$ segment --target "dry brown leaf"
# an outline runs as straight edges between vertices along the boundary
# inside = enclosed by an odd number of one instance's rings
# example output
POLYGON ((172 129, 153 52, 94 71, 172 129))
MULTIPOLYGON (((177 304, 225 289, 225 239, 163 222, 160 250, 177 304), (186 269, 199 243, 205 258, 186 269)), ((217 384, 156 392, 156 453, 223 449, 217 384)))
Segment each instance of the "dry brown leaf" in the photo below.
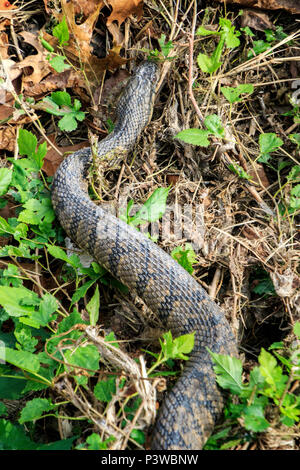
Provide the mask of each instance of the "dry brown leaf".
POLYGON ((7 10, 16 9, 17 7, 13 5, 12 6, 8 0, 0 0, 0 10, 4 11, 7 10))
MULTIPOLYGON (((46 155, 44 159, 43 169, 48 176, 53 176, 55 173, 58 167, 65 157, 61 155, 53 148, 49 147, 46 155)), ((58 149, 63 155, 67 153, 73 153, 78 150, 82 148, 87 147, 90 145, 88 141, 82 142, 78 144, 74 145, 61 147, 56 144, 55 139, 55 133, 48 136, 52 144, 53 142, 58 149)))
POLYGON ((132 15, 136 15, 139 21, 143 14, 143 0, 108 0, 108 3, 112 6, 112 11, 111 15, 107 18, 107 25, 110 25, 113 21, 117 21, 120 26, 124 22, 126 18, 132 15))
POLYGON ((266 9, 271 10, 284 9, 291 13, 296 14, 300 13, 300 4, 299 0, 216 0, 220 3, 233 3, 248 7, 255 8, 266 9))
POLYGON ((241 17, 241 26, 244 27, 248 26, 248 27, 256 30, 263 31, 266 29, 275 29, 274 25, 273 24, 269 19, 268 15, 264 13, 257 11, 248 9, 244 9, 242 14, 241 17))
POLYGON ((28 70, 33 69, 32 73, 23 76, 23 83, 26 84, 31 83, 29 85, 38 83, 53 70, 46 58, 48 54, 48 50, 44 49, 38 40, 38 33, 34 34, 29 32, 24 31, 19 34, 23 37, 24 41, 32 45, 36 49, 38 53, 34 55, 27 56, 24 60, 16 64, 14 68, 15 70, 26 69, 28 70))

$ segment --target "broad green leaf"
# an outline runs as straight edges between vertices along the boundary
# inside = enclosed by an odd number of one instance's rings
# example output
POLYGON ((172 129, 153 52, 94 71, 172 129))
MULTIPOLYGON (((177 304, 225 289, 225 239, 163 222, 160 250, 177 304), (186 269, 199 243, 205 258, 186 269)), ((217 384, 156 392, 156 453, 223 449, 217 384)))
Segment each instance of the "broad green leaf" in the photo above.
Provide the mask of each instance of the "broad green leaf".
POLYGON ((29 437, 25 434, 24 430, 19 426, 13 425, 11 422, 4 419, 0 419, 0 450, 30 450, 35 449, 35 443, 31 441, 29 437))
POLYGON ((197 29, 196 34, 197 35, 203 36, 214 35, 220 35, 220 32, 215 31, 206 29, 205 27, 201 26, 197 29))
POLYGON ((20 214, 18 218, 19 222, 24 222, 29 224, 38 225, 42 221, 50 223, 55 219, 55 214, 53 210, 50 198, 45 198, 41 200, 35 199, 30 199, 22 206, 25 208, 20 214))
POLYGON ((98 285, 97 285, 93 296, 89 302, 86 306, 86 308, 90 316, 90 323, 93 327, 94 326, 96 325, 99 317, 100 303, 100 297, 98 285))
POLYGON ((36 311, 32 313, 31 318, 36 323, 41 326, 46 326, 49 322, 50 321, 54 319, 53 317, 53 313, 56 312, 58 305, 56 299, 50 293, 46 293, 43 297, 40 303, 39 307, 39 311, 36 311))
POLYGON ((40 302, 36 293, 27 289, 24 287, 16 287, 0 286, 0 305, 6 310, 8 314, 12 316, 19 317, 23 315, 30 315, 34 311, 34 307, 30 304, 24 302, 24 299, 40 302))
POLYGON ((175 137, 185 142, 186 143, 200 146, 204 147, 208 147, 210 143, 208 139, 210 132, 207 130, 192 128, 193 129, 187 129, 179 132, 175 137))
POLYGON ((166 202, 170 188, 157 188, 153 193, 147 200, 133 218, 134 220, 143 221, 154 222, 160 219, 164 213, 166 208, 166 202))
POLYGON ((11 182, 12 176, 12 170, 8 168, 0 168, 0 196, 5 195, 11 182))
MULTIPOLYGON (((66 362, 70 364, 84 368, 89 369, 96 371, 99 369, 99 363, 100 355, 98 349, 93 345, 87 345, 85 346, 80 346, 72 350, 66 350, 64 354, 66 362)), ((65 365, 65 368, 68 372, 71 366, 65 365)), ((93 375, 93 371, 87 371, 88 375, 93 375)))
MULTIPOLYGON (((5 348, 5 361, 19 368, 28 372, 37 373, 40 367, 39 361, 36 355, 26 351, 20 351, 9 348, 5 348)), ((0 348, 1 350, 1 345, 0 348)))
POLYGON ((20 424, 22 424, 29 421, 33 421, 39 418, 43 415, 43 413, 47 412, 56 408, 57 407, 53 404, 52 404, 50 400, 45 398, 34 398, 26 403, 25 407, 22 409, 21 414, 19 421, 20 424))
POLYGON ((35 135, 30 132, 26 130, 21 128, 19 131, 18 143, 19 151, 20 155, 27 155, 28 157, 32 157, 35 153, 37 145, 37 139, 35 135))
POLYGON ((72 67, 71 66, 71 65, 65 62, 66 58, 64 56, 58 55, 56 55, 49 59, 49 62, 51 66, 56 72, 61 73, 66 70, 72 67))
POLYGON ((98 381, 95 387, 94 388, 94 394, 99 401, 110 402, 112 398, 112 397, 116 392, 116 379, 115 377, 111 377, 105 380, 98 381))
POLYGON ((241 101, 241 99, 240 95, 245 93, 249 94, 253 93, 255 87, 251 84, 242 84, 235 87, 221 87, 221 91, 225 97, 230 103, 234 103, 240 101, 241 101))
POLYGON ((270 423, 265 419, 263 411, 263 407, 260 405, 256 405, 252 404, 254 405, 246 406, 243 413, 244 418, 244 422, 245 428, 251 431, 256 432, 261 432, 267 429, 270 425, 270 423))
POLYGON ((214 363, 214 370, 217 376, 217 381, 220 386, 225 389, 228 389, 234 394, 240 395, 244 388, 242 381, 242 364, 240 360, 234 357, 218 354, 213 352, 208 349, 214 363))
POLYGON ((71 305, 78 302, 80 299, 84 297, 87 292, 87 291, 96 281, 96 279, 91 279, 83 284, 81 287, 77 288, 72 297, 72 300, 71 305))
POLYGON ((69 34, 67 22, 65 16, 63 16, 63 18, 61 22, 53 28, 52 32, 53 36, 54 36, 58 39, 59 43, 60 46, 67 45, 67 44, 69 40, 69 34))
POLYGON ((199 53, 197 57, 197 61, 198 65, 202 72, 212 74, 223 64, 213 56, 211 57, 205 54, 201 53, 199 53))
POLYGON ((260 134, 259 138, 260 152, 260 156, 258 160, 259 161, 263 163, 265 163, 269 160, 270 156, 269 154, 279 148, 283 143, 281 139, 277 137, 275 133, 263 133, 265 134, 260 134))

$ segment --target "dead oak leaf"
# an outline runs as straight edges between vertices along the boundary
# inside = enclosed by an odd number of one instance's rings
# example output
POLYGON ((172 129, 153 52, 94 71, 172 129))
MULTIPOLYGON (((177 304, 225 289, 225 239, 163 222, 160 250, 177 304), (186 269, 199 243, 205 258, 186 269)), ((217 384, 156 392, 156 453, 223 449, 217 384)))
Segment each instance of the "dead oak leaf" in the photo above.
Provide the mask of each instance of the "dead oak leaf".
POLYGON ((113 21, 117 21, 119 26, 124 22, 126 18, 132 15, 136 15, 139 21, 143 14, 143 0, 108 0, 109 5, 112 7, 112 12, 107 20, 108 27, 113 21))
POLYGON ((30 83, 36 84, 40 82, 43 78, 49 74, 52 70, 50 65, 46 58, 49 53, 42 46, 38 40, 38 35, 24 31, 20 33, 24 40, 26 42, 32 45, 38 52, 36 55, 32 55, 28 56, 23 60, 15 65, 14 68, 18 70, 23 69, 33 69, 32 73, 23 76, 23 84, 30 83))

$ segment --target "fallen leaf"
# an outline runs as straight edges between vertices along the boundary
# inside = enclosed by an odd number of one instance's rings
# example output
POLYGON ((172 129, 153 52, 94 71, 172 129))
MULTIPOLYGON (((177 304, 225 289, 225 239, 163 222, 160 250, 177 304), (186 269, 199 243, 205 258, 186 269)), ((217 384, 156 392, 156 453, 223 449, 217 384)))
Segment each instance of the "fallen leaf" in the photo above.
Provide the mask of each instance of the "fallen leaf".
POLYGON ((268 15, 264 13, 253 10, 248 9, 244 9, 242 14, 241 17, 241 26, 244 27, 248 26, 248 27, 256 30, 263 31, 266 29, 275 29, 274 25, 273 24, 269 19, 268 15))
POLYGON ((113 21, 117 21, 119 26, 124 22, 126 18, 132 15, 136 15, 139 21, 143 14, 143 0, 108 0, 108 2, 112 8, 112 12, 107 20, 107 25, 110 25, 113 21))
POLYGON ((291 13, 296 14, 300 13, 300 5, 299 0, 216 0, 220 3, 228 3, 226 4, 232 3, 239 4, 239 5, 253 8, 257 8, 269 10, 285 9, 287 11, 291 13))
POLYGON ((62 155, 61 155, 52 147, 48 146, 48 150, 46 155, 44 159, 44 163, 42 168, 48 176, 53 176, 59 166, 63 160, 66 153, 73 153, 78 150, 82 148, 87 147, 90 145, 88 141, 82 142, 78 144, 69 146, 59 147, 55 141, 55 134, 48 135, 48 137, 55 145, 62 155))
POLYGON ((24 60, 14 65, 14 70, 26 69, 27 73, 31 68, 33 71, 27 75, 23 75, 23 82, 24 84, 28 83, 33 84, 39 83, 42 79, 50 73, 52 69, 49 63, 46 58, 49 52, 45 49, 43 47, 38 40, 38 33, 34 34, 29 32, 24 31, 19 34, 23 37, 25 42, 29 43, 31 45, 37 50, 38 54, 27 56, 24 60))
POLYGON ((7 10, 16 9, 17 7, 13 5, 11 5, 9 1, 5 0, 0 0, 0 10, 5 10, 3 11, 7 10))

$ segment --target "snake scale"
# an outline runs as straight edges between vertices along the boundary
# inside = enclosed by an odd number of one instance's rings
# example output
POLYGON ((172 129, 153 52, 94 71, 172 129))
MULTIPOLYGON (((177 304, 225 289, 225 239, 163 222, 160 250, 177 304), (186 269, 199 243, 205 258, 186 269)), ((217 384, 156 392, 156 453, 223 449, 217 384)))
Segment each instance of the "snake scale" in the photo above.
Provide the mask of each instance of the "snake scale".
MULTIPOLYGON (((86 251, 101 265, 143 300, 150 309, 155 312, 175 337, 195 331, 195 346, 181 376, 173 388, 167 395, 159 411, 152 438, 152 449, 169 449, 176 450, 201 449, 211 432, 222 410, 222 396, 217 385, 210 356, 206 348, 218 353, 236 355, 237 351, 234 337, 222 311, 193 277, 164 251, 141 233, 95 204, 89 199, 87 187, 87 175, 93 161, 91 149, 87 148, 78 151, 64 159, 54 177, 52 188, 52 203, 61 225, 76 244, 86 251)), ((98 144, 98 156, 100 160, 109 158, 111 162, 119 156, 123 156, 132 149, 139 135, 151 118, 156 85, 158 80, 158 66, 151 62, 145 62, 138 66, 125 89, 117 108, 117 119, 113 132, 98 144)))

